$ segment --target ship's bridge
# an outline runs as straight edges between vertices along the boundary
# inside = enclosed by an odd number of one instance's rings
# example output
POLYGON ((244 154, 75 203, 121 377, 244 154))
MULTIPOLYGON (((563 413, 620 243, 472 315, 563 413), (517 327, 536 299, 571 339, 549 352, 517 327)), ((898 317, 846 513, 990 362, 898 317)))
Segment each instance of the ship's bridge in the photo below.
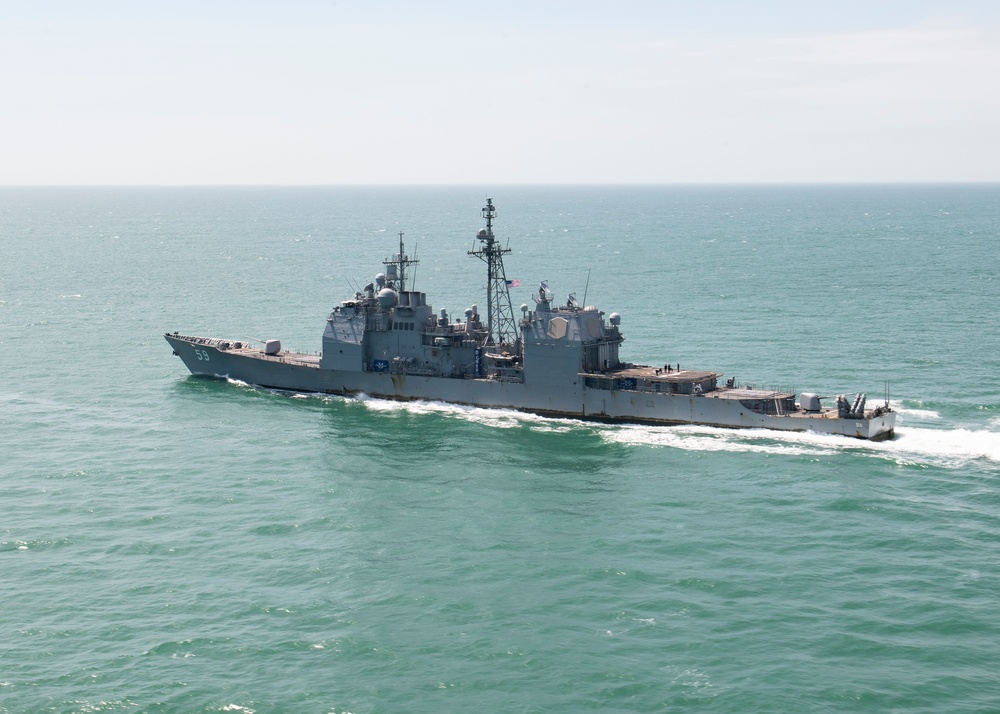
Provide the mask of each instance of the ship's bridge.
POLYGON ((535 298, 536 308, 533 312, 525 305, 521 306, 523 316, 520 323, 526 364, 530 359, 535 365, 540 361, 550 361, 554 376, 557 372, 565 377, 582 368, 586 372, 621 368, 618 351, 623 338, 619 329, 620 316, 613 312, 605 322, 603 312, 593 306, 580 307, 572 294, 565 306, 552 305, 551 293, 543 282, 535 298), (561 353, 558 357, 547 353, 554 348, 561 353))

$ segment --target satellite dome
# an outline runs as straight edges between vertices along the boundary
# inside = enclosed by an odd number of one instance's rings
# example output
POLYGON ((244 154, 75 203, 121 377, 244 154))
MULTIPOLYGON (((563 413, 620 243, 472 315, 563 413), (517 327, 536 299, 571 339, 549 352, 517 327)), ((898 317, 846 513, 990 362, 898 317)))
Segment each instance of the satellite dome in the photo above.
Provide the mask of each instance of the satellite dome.
POLYGON ((379 291, 377 298, 380 305, 384 308, 388 308, 393 306, 396 304, 397 296, 396 292, 390 288, 384 288, 379 291))
POLYGON ((621 318, 620 314, 614 312, 609 315, 609 320, 612 325, 616 326, 620 324, 621 318))

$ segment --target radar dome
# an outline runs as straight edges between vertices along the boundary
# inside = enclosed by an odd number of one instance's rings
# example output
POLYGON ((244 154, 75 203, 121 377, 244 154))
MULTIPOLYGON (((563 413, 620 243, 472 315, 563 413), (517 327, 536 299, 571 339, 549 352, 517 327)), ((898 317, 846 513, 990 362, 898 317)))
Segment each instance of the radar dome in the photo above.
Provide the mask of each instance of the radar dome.
POLYGON ((616 326, 620 324, 621 318, 620 314, 614 312, 609 315, 609 321, 612 325, 616 326))
POLYGON ((397 296, 396 292, 390 288, 385 288, 380 290, 377 297, 379 304, 384 308, 388 308, 393 306, 396 304, 397 296))

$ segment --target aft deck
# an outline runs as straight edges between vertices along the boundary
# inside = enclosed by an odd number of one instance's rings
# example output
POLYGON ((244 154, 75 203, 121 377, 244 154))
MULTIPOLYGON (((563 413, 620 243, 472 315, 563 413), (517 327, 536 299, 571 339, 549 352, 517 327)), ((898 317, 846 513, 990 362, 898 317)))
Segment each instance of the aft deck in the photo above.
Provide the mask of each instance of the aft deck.
POLYGON ((623 390, 656 393, 691 394, 708 394, 717 388, 717 379, 723 375, 717 372, 700 370, 681 370, 666 366, 662 368, 643 365, 628 365, 615 369, 592 373, 584 372, 579 374, 588 388, 608 390, 623 390))

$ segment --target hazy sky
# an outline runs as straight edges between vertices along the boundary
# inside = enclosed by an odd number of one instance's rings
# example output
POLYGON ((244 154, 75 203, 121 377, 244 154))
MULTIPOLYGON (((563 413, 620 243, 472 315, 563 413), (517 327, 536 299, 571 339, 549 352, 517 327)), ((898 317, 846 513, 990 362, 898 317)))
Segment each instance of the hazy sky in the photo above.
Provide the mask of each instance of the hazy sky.
POLYGON ((995 0, 678 1, 525 2, 330 0, 108 2, 0 1, 0 184, 211 184, 662 183, 1000 181, 1000 3, 995 0))

